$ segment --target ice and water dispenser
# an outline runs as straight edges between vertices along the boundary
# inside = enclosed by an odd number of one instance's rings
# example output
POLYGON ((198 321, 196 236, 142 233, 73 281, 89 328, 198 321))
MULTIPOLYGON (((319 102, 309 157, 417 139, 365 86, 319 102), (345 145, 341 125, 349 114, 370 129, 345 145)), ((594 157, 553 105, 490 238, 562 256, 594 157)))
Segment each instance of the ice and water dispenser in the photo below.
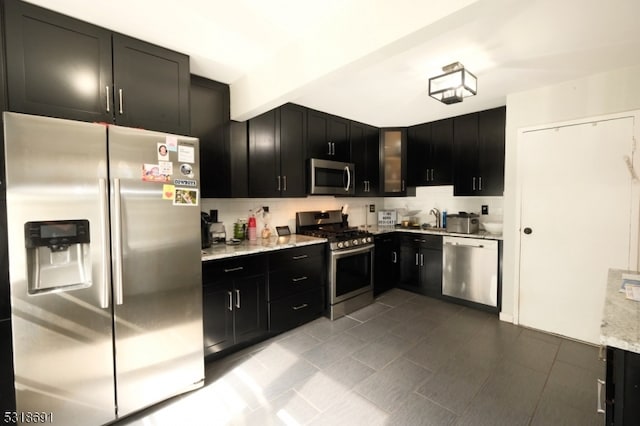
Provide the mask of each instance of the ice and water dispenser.
POLYGON ((25 223, 25 244, 27 252, 28 292, 32 294, 47 292, 69 290, 91 286, 90 232, 88 220, 58 220, 56 221, 37 221, 25 223))

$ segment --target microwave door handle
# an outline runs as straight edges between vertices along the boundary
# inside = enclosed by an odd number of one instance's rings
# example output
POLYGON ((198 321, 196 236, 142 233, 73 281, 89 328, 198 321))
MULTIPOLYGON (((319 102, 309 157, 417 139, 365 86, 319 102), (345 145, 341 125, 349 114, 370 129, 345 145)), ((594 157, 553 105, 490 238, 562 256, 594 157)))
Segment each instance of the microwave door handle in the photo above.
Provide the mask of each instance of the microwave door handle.
POLYGON ((345 189, 346 192, 348 192, 350 188, 351 184, 351 175, 350 170, 348 166, 345 166, 345 170, 347 177, 347 183, 345 189))

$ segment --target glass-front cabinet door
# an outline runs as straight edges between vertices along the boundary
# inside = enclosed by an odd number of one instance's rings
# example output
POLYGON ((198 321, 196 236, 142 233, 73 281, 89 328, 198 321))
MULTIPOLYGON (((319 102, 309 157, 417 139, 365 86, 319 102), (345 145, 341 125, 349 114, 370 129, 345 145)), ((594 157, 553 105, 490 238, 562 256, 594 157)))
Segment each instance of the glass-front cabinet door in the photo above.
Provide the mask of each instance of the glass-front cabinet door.
POLYGON ((407 190, 406 183, 406 166, 407 162, 406 151, 406 128, 387 128, 380 131, 381 143, 380 142, 382 165, 381 163, 383 190, 385 196, 391 196, 396 195, 400 196, 405 195, 407 190))

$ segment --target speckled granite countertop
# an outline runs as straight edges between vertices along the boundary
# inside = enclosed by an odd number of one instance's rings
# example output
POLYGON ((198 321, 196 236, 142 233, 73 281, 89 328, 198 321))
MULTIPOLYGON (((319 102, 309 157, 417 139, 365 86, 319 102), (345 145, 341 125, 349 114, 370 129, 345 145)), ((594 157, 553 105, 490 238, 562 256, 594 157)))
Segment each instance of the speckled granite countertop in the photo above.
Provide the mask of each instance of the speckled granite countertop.
POLYGON ((327 239, 294 234, 286 237, 271 237, 267 239, 258 238, 256 241, 244 241, 237 245, 220 244, 216 244, 211 247, 206 249, 202 249, 202 261, 213 260, 258 253, 290 248, 307 245, 327 243, 327 239))
POLYGON ((613 269, 609 269, 608 278, 602 323, 601 325, 600 340, 602 344, 633 352, 640 353, 640 302, 626 299, 624 293, 619 291, 621 286, 623 273, 636 273, 638 272, 613 269))
POLYGON ((372 226, 367 229, 374 234, 379 234, 393 232, 398 232, 422 234, 428 234, 459 237, 503 240, 502 234, 492 234, 485 231, 479 231, 478 233, 470 234, 453 233, 442 230, 437 230, 426 228, 427 229, 407 228, 398 228, 391 226, 384 227, 372 226))

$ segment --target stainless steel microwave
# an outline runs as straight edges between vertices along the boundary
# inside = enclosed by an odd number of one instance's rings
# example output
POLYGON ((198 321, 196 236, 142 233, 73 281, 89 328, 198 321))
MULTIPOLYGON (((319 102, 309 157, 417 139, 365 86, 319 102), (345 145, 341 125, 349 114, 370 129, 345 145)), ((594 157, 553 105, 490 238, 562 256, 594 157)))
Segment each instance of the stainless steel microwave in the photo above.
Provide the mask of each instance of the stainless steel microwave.
POLYGON ((330 195, 347 196, 355 194, 355 168, 353 163, 349 163, 319 159, 310 159, 308 162, 308 172, 309 194, 320 195, 330 195))

